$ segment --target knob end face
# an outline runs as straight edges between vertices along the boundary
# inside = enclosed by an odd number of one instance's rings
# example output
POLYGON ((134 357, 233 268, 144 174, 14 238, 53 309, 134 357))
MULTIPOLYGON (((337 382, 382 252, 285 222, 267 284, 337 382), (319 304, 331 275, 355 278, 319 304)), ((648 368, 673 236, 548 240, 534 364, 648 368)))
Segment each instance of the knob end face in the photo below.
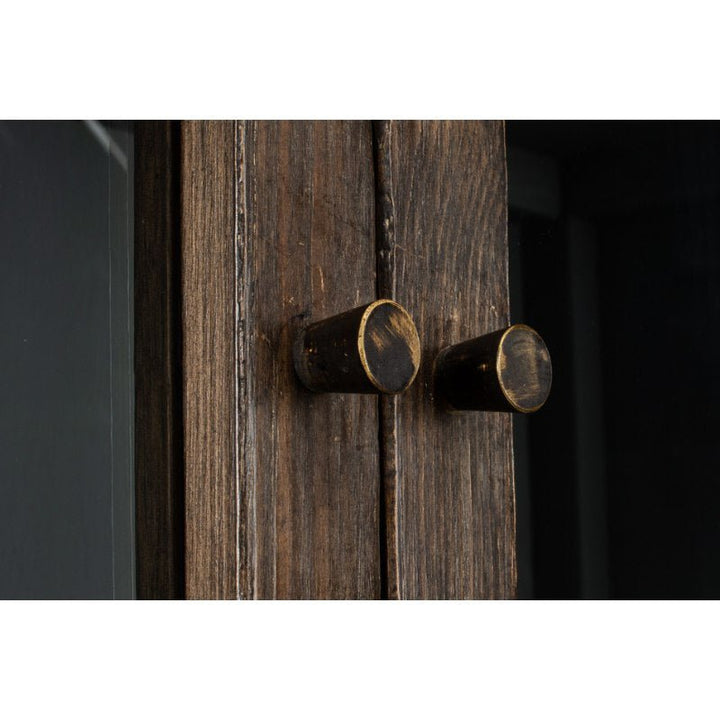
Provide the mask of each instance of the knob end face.
POLYGON ((541 408, 548 398, 552 382, 552 366, 549 352, 541 336, 527 325, 517 324, 508 328, 500 340, 497 356, 497 376, 504 395, 516 411, 524 413, 534 412, 541 408))
POLYGON ((362 320, 358 337, 358 348, 362 364, 368 378, 378 391, 387 394, 397 394, 408 388, 416 376, 420 362, 420 341, 414 322, 405 309, 397 303, 387 300, 380 300, 368 306, 362 320))

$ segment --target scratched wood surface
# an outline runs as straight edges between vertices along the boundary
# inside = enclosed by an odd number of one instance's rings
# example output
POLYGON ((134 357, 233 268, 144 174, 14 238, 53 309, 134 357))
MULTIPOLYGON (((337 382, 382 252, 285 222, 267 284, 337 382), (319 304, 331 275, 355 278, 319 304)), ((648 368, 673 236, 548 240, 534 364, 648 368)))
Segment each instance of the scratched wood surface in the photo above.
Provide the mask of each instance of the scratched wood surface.
POLYGON ((389 292, 413 315, 422 340, 422 365, 414 385, 396 400, 384 400, 382 420, 383 475, 388 596, 404 598, 513 598, 516 586, 515 523, 511 417, 502 413, 445 413, 433 402, 432 359, 443 347, 507 326, 509 319, 507 276, 507 215, 504 128, 502 123, 414 122, 379 122, 375 124, 379 242, 378 275, 380 291, 389 292))
POLYGON ((182 598, 184 593, 183 548, 184 505, 183 498, 180 333, 179 241, 178 215, 180 199, 177 184, 179 177, 179 142, 177 123, 163 122, 137 122, 134 129, 135 163, 134 329, 135 383, 135 413, 136 563, 137 595, 138 599, 161 599, 182 598))
POLYGON ((249 122, 238 125, 241 260, 240 327, 241 458, 241 596, 261 598, 374 598, 380 595, 378 436, 377 399, 369 395, 311 393, 300 384, 293 371, 292 346, 297 329, 375 299, 375 266, 372 134, 370 122, 249 122))

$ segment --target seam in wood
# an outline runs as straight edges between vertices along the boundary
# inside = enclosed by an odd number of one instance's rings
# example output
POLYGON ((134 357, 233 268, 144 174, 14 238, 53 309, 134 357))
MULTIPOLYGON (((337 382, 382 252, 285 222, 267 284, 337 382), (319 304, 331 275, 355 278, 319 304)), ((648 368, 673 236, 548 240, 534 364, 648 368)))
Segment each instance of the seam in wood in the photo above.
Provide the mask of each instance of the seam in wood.
POLYGON ((238 594, 241 599, 252 599, 257 597, 256 578, 256 521, 255 484, 256 480, 254 446, 254 398, 249 366, 250 349, 249 345, 250 287, 249 267, 250 239, 248 224, 248 212, 247 123, 239 120, 236 124, 236 278, 236 305, 237 405, 236 410, 239 422, 243 423, 243 445, 237 439, 239 475, 238 500, 238 545, 239 559, 238 594))
POLYGON ((236 597, 241 598, 241 574, 243 559, 242 549, 240 543, 241 509, 242 502, 240 482, 242 462, 239 445, 240 434, 239 425, 243 418, 240 413, 241 408, 239 395, 240 373, 240 308, 239 304, 240 284, 239 269, 241 246, 241 239, 239 235, 240 217, 241 212, 240 203, 239 157, 242 153, 239 124, 236 120, 233 124, 233 204, 233 218, 234 230, 233 234, 234 250, 234 296, 233 300, 234 320, 234 362, 235 370, 233 374, 234 408, 236 419, 234 426, 234 441, 235 509, 235 550, 238 555, 235 565, 235 583, 236 597))
MULTIPOLYGON (((397 462, 397 402, 395 397, 380 396, 378 400, 380 487, 379 500, 380 523, 381 597, 385 599, 399 599, 399 557, 397 525, 398 521, 397 508, 398 483, 397 462)), ((391 145, 392 133, 392 121, 374 121, 372 125, 375 197, 377 284, 377 297, 395 299, 395 211, 393 194, 391 145)))

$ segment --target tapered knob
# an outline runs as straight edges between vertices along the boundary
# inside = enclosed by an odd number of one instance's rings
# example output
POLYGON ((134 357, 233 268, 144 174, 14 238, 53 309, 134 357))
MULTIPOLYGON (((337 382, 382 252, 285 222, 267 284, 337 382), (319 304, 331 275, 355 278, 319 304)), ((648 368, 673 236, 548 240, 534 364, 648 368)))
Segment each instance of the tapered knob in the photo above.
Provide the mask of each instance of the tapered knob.
POLYGON ((310 325, 299 333, 294 346, 294 362, 296 373, 305 387, 316 392, 367 393, 395 394, 407 389, 416 376, 420 361, 420 344, 416 328, 410 315, 403 307, 391 300, 382 299, 310 325))
POLYGON ((552 380, 552 366, 549 352, 541 336, 527 325, 517 324, 504 329, 451 346, 441 351, 435 361, 435 387, 440 396, 455 410, 476 410, 530 413, 537 411, 545 402, 549 394, 552 380))

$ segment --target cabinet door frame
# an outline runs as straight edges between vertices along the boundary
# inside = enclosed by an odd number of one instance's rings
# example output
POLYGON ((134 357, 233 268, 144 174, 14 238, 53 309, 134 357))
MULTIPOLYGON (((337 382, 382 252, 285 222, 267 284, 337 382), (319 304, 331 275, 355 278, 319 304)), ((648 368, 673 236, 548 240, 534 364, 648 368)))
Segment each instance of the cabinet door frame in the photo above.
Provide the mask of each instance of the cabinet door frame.
MULTIPOLYGON (((508 322, 506 178, 503 123, 378 122, 278 123, 221 121, 136 123, 136 453, 138 598, 366 597, 413 598, 456 597, 514 597, 516 585, 512 421, 483 413, 471 418, 439 417, 433 404, 431 368, 440 345, 497 329, 508 322), (424 342, 422 374, 407 394, 395 399, 372 399, 374 409, 353 398, 310 398, 294 387, 285 357, 269 376, 251 362, 263 342, 284 355, 293 330, 312 319, 342 311, 352 299, 341 284, 361 283, 356 304, 387 296, 409 305, 424 342), (310 442, 281 441, 284 466, 277 468, 257 451, 255 432, 266 433, 273 421, 257 416, 258 403, 275 403, 273 412, 289 412, 280 400, 259 395, 253 377, 269 379, 269 391, 292 395, 299 407, 317 402, 329 423, 362 423, 379 444, 366 450, 378 474, 344 490, 327 484, 332 453, 322 451, 312 478, 310 442), (443 477, 431 478, 436 461, 437 443, 476 447, 462 470, 447 462, 443 477), (265 324, 247 325, 257 311, 259 281, 292 287, 265 317, 265 324), (311 243, 313 252, 298 261, 305 273, 260 257, 262 237, 274 237, 273 253, 293 253, 311 243), (441 283, 425 293, 428 253, 435 253, 441 283), (412 445, 412 435, 418 431, 429 449, 412 445), (367 246, 372 248, 372 268, 367 276, 367 246), (269 521, 278 524, 271 535, 265 532, 269 521), (290 467, 298 477, 285 482, 290 467), (285 483, 279 492, 273 484, 279 478, 285 483)), ((346 447, 358 427, 342 430, 346 447)))

